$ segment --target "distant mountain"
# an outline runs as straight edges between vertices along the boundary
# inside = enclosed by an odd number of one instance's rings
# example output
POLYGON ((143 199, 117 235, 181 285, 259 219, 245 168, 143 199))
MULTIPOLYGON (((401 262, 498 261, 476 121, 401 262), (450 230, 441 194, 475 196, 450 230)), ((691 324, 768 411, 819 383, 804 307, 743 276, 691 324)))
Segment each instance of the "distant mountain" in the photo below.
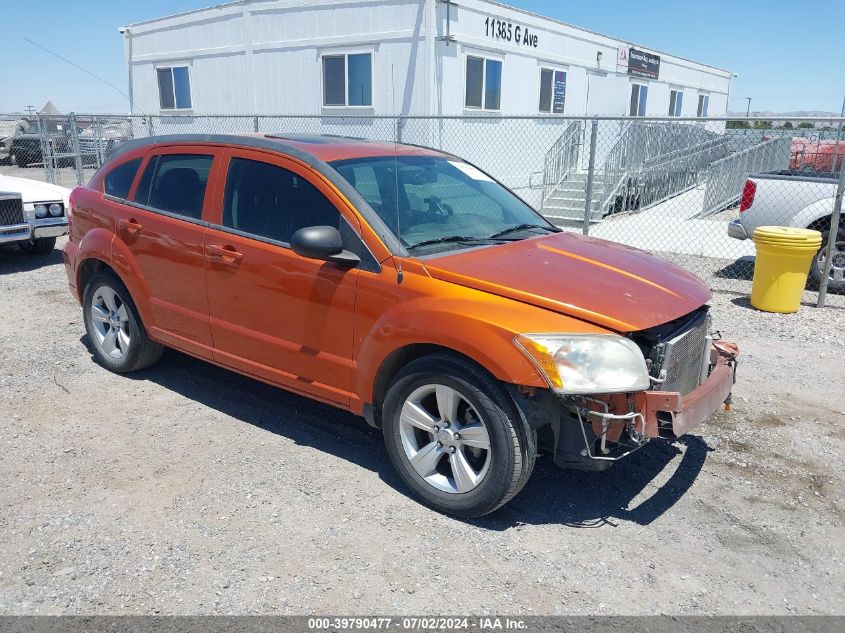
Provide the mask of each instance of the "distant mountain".
MULTIPOLYGON (((839 112, 821 111, 812 111, 814 110, 802 111, 776 112, 770 111, 758 111, 752 110, 749 115, 756 118, 775 117, 789 117, 798 120, 804 118, 831 117, 839 117, 839 112)), ((746 111, 729 111, 727 116, 731 116, 744 117, 746 111)))

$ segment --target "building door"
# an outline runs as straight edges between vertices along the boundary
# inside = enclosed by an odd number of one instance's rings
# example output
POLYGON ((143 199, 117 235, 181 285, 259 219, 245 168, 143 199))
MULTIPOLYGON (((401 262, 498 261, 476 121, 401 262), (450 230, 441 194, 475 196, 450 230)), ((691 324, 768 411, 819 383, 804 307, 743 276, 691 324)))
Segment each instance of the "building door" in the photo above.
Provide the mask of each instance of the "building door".
POLYGON ((615 115, 624 113, 624 104, 617 103, 616 95, 617 91, 615 87, 615 78, 605 73, 598 71, 587 71, 587 85, 585 111, 587 115, 615 115))

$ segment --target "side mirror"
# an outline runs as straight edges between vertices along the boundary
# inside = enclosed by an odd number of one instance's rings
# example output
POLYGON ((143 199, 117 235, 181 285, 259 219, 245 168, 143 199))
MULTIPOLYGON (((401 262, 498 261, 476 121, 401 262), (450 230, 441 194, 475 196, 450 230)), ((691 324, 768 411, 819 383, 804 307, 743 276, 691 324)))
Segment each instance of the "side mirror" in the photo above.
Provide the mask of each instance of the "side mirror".
POLYGON ((347 266, 354 266, 360 262, 360 258, 353 253, 344 250, 342 237, 336 228, 328 226, 314 226, 300 229, 293 234, 290 239, 291 249, 300 256, 308 258, 328 261, 347 266))

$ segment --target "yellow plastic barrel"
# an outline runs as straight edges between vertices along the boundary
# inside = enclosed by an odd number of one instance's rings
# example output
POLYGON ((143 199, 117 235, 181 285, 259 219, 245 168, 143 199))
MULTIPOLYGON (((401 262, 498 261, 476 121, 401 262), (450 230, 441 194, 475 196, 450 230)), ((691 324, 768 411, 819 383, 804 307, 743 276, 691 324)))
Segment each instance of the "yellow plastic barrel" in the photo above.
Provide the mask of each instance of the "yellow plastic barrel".
POLYGON ((753 238, 756 248, 756 257, 752 283, 751 304, 757 309, 770 312, 791 313, 799 309, 811 263, 821 244, 821 235, 819 231, 799 228, 772 226, 761 226, 754 231, 753 238))

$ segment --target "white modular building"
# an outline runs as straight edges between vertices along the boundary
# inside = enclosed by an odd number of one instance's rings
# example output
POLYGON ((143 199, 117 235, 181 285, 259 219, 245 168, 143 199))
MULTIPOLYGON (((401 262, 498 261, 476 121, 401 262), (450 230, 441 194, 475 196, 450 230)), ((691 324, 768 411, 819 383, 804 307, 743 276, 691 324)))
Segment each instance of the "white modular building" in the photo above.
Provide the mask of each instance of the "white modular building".
POLYGON ((339 114, 404 115, 540 115, 725 116, 732 73, 708 65, 487 0, 246 0, 147 21, 121 28, 129 70, 130 91, 134 114, 185 114, 316 115, 339 114))

